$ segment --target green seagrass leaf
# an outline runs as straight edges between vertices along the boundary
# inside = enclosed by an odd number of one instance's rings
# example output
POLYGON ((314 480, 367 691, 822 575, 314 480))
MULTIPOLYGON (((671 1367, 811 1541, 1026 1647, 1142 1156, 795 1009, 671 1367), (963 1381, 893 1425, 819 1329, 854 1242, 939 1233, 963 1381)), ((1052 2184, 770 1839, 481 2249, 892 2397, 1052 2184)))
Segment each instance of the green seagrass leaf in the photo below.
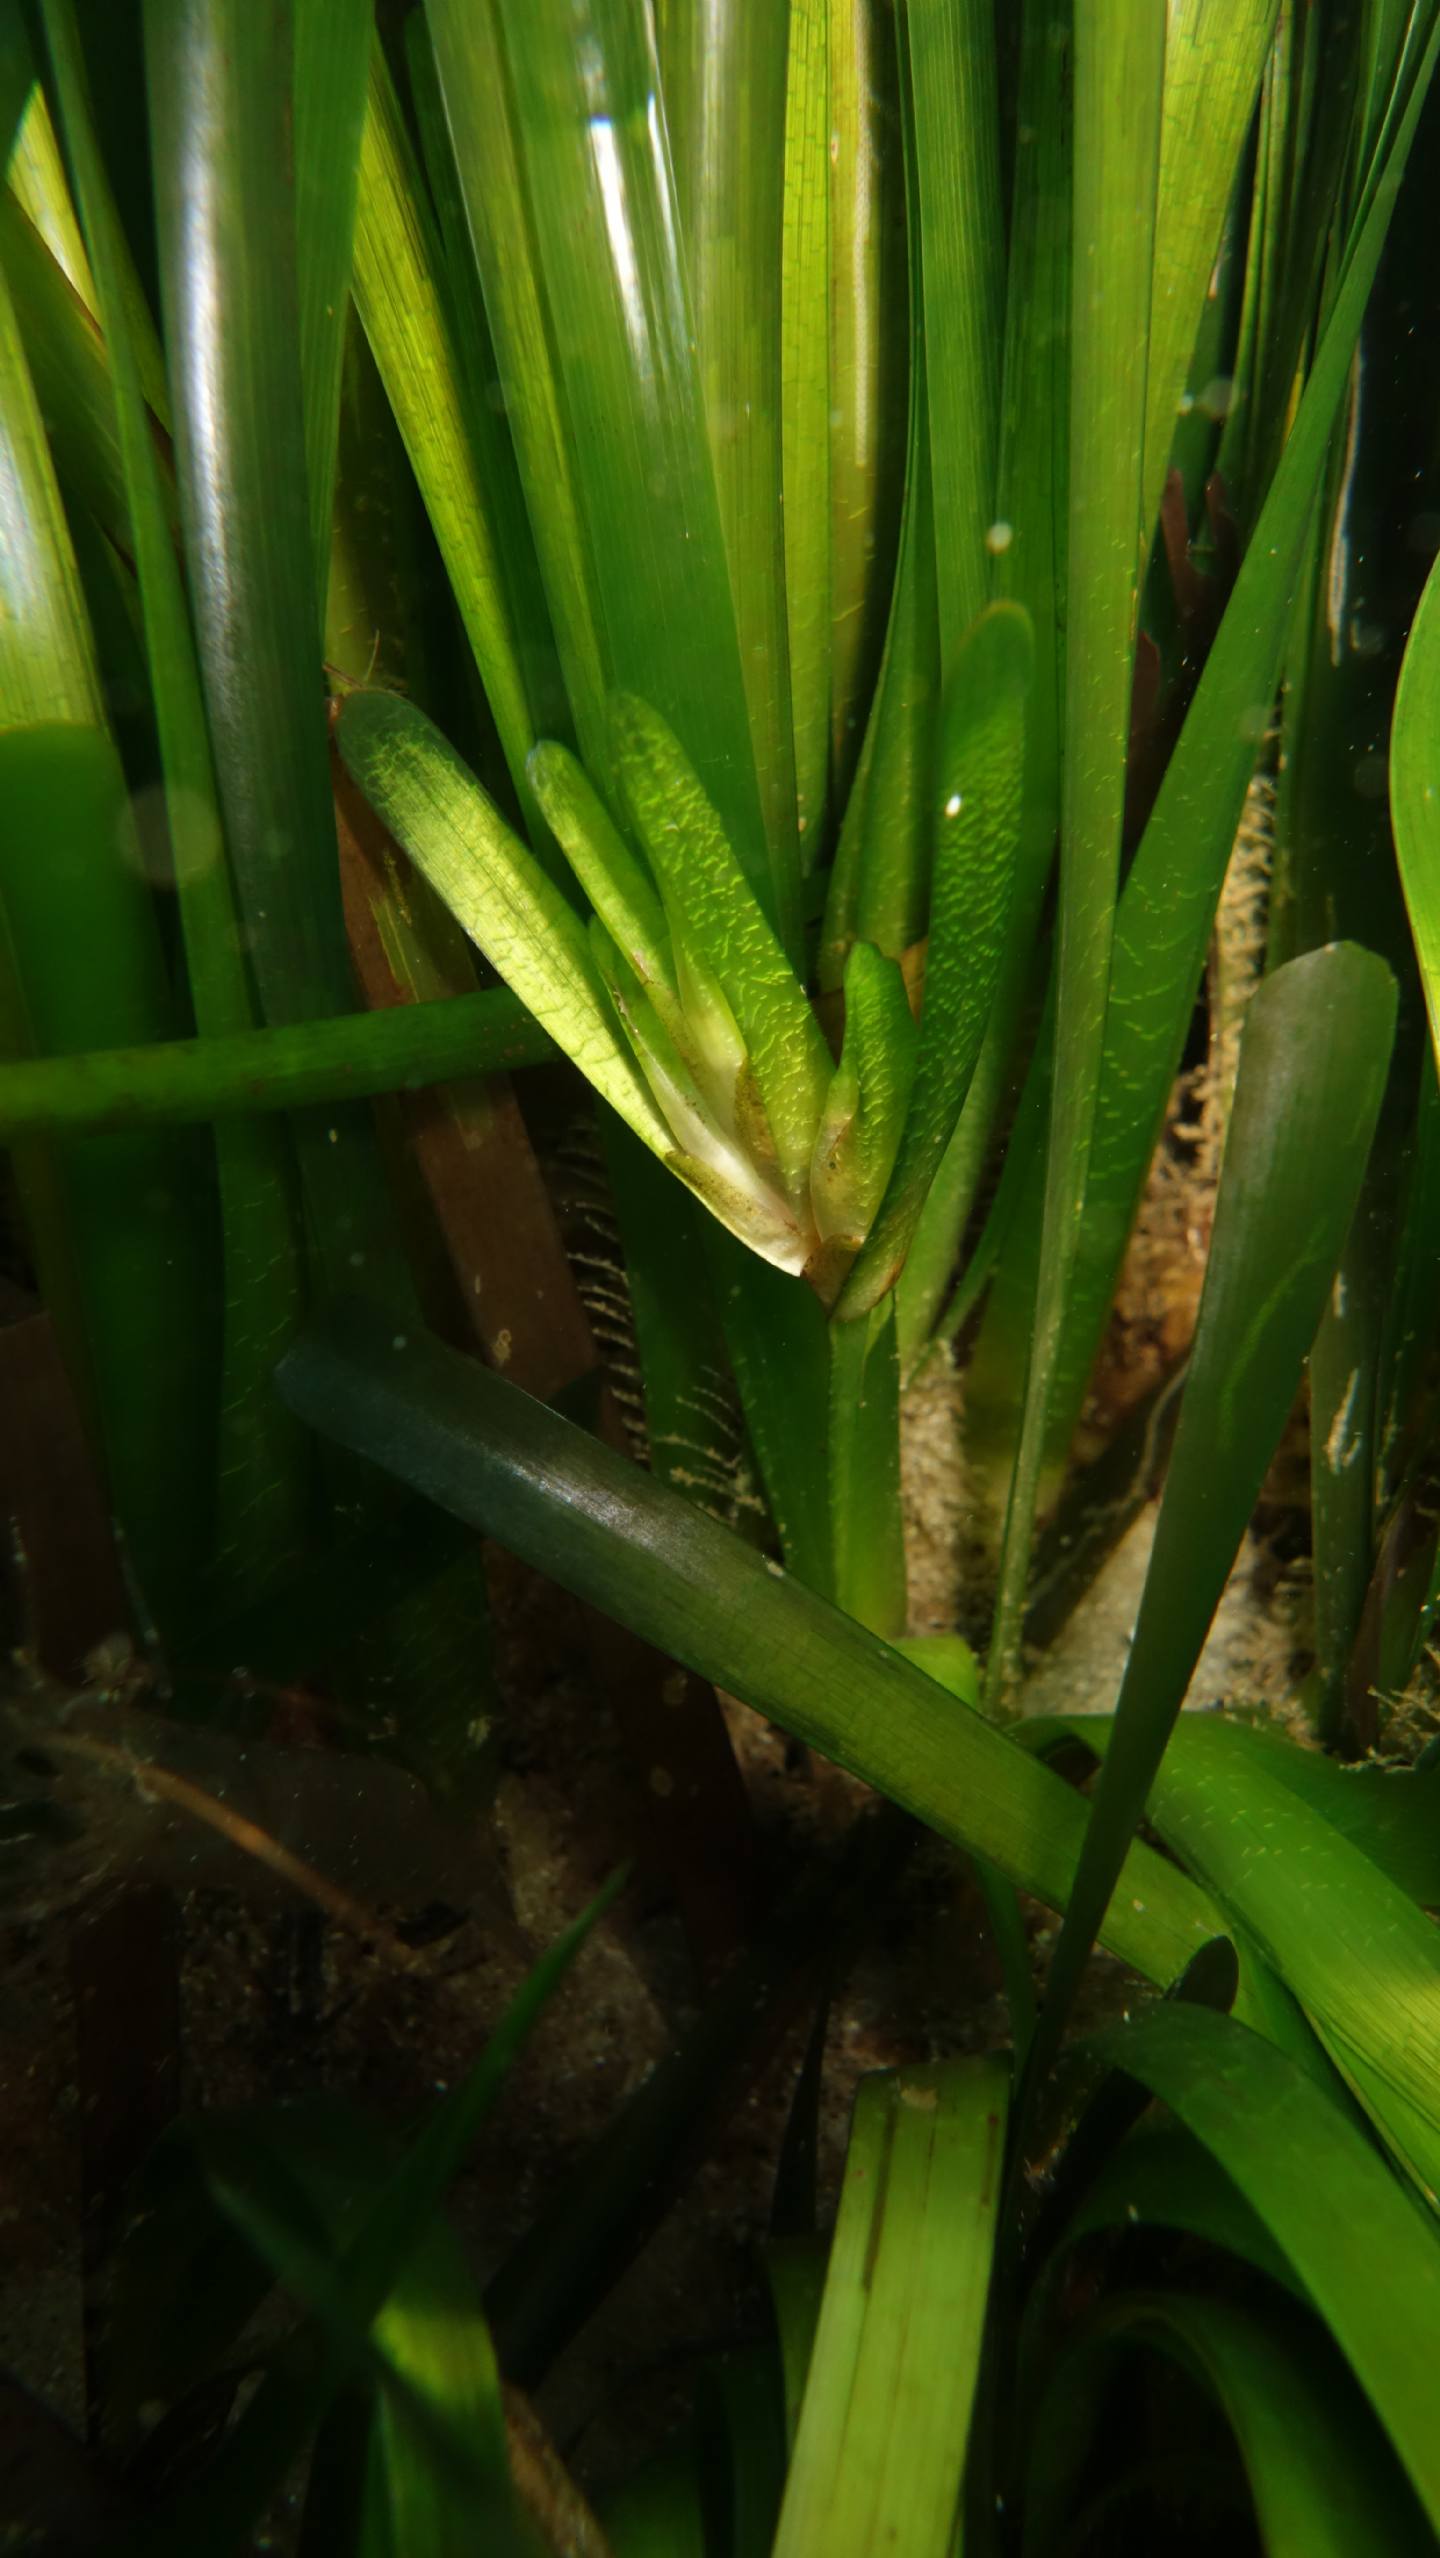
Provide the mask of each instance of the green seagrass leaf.
POLYGON ((613 762, 632 822, 659 879, 673 928, 681 918, 700 958, 715 975, 730 1005, 753 1065, 787 1192, 802 1198, 832 1068, 825 1041, 806 998, 722 828, 720 819, 674 734, 657 712, 634 696, 623 696, 612 707, 613 762))
POLYGON ((775 2545, 777 2558, 865 2558, 881 2548, 900 2558, 940 2558, 954 2547, 955 2518, 985 2331, 1009 2091, 1007 2063, 994 2055, 869 2076, 859 2088, 838 2219, 775 2545))
POLYGON ((845 1026, 841 1059, 832 1079, 812 1164, 810 1192, 821 1239, 841 1238, 859 1246, 882 1199, 894 1163, 914 1077, 918 1037, 901 968, 867 941, 853 944, 844 970, 845 1026))
POLYGON ((642 1139, 663 1156, 671 1151, 670 1133, 615 1032, 582 922, 513 832, 441 732, 412 704, 386 691, 357 691, 347 699, 336 726, 340 752, 360 789, 461 924, 556 1042, 642 1139))
POLYGON ((839 1300, 842 1319, 860 1314, 877 1302, 895 1282, 973 1077, 1002 968, 1023 797, 1026 703, 1034 665, 1030 619, 1021 605, 1002 601, 988 607, 972 625, 957 654, 942 727, 930 933, 918 1064, 899 1154, 875 1228, 839 1300))
POLYGON ((526 770, 538 804, 596 912, 637 975, 648 986, 674 992, 674 974, 669 935, 661 903, 643 869, 624 842, 581 764, 562 744, 544 740, 531 751, 526 770))

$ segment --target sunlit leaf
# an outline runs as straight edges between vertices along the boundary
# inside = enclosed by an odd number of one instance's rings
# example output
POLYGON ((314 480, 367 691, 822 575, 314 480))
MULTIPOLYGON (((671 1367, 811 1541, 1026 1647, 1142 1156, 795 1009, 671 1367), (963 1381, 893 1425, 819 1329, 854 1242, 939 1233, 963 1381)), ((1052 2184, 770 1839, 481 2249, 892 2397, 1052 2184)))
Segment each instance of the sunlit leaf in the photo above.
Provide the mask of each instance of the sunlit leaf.
POLYGON ((865 2558, 880 2546, 913 2558, 945 2558, 950 2550, 985 2326, 1008 2098, 1008 2072, 1002 2060, 957 2061, 863 2079, 858 2093, 840 2207, 775 2547, 776 2558, 865 2558))
POLYGON ((724 990, 751 1057, 784 1182, 793 1195, 803 1195, 830 1069, 824 1038, 780 944, 755 898, 710 799, 676 738, 649 705, 630 697, 615 706, 613 761, 628 810, 670 906, 672 930, 692 933, 699 953, 724 990))
POLYGON ((1413 623, 1396 693, 1391 747, 1390 800, 1396 852, 1418 958, 1433 1043, 1440 1054, 1440 745, 1440 570, 1431 573, 1413 623))
POLYGON ((414 706, 389 693, 351 694, 341 713, 336 734, 345 763, 368 800, 445 902, 538 1021, 646 1142, 663 1154, 670 1152, 671 1138, 613 1027, 583 925, 438 730, 414 706))
POLYGON ((363 141, 355 258, 355 299, 436 535, 515 785, 526 803, 525 760, 534 741, 534 721, 502 576, 492 495, 480 471, 459 354, 452 340, 442 293, 439 244, 393 86, 378 48, 372 63, 363 141))
POLYGON ((889 1181, 906 1117, 915 1072, 917 1034, 901 969, 867 941, 856 941, 847 959, 844 978, 845 1024, 841 1058, 830 1083, 811 1170, 809 1187, 821 1240, 842 1239, 858 1245, 867 1234, 889 1181))

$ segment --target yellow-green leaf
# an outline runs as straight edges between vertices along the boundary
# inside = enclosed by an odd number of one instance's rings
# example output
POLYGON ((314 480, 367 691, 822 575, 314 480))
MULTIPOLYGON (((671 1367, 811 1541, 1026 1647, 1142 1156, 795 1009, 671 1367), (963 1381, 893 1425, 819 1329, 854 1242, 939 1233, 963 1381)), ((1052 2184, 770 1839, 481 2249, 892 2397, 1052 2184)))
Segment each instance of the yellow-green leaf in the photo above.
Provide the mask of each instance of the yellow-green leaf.
POLYGON ((670 1133, 615 1032, 581 920, 507 825, 453 748, 415 706, 390 693, 370 691, 352 694, 340 715, 337 732, 341 752, 359 787, 464 928, 561 1048, 645 1142, 664 1155, 671 1151, 670 1133))

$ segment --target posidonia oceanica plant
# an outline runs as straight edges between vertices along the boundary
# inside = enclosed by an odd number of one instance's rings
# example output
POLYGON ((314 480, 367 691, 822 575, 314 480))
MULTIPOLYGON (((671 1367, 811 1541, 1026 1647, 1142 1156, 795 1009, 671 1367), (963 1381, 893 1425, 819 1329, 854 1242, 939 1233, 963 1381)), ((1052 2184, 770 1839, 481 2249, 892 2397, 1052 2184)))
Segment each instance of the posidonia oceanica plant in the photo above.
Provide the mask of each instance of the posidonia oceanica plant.
MULTIPOLYGON (((819 2558, 1240 2547, 1347 2558, 1436 2547, 1440 2468, 1428 2377, 1440 2332, 1440 1874, 1427 1725, 1439 1566, 1440 848, 1434 0, 133 0, 0 6, 0 1117, 14 1206, 6 1278, 46 1313, 116 1535, 141 1676, 175 1722, 248 1722, 259 1679, 324 1695, 337 1733, 482 1816, 502 1741, 477 1530, 583 1600, 587 1671, 656 1813, 650 1852, 706 1986, 674 2049, 481 2277, 447 2232, 443 2199, 596 1909, 546 1955, 473 2066, 403 2142, 331 2100, 177 2124, 158 2147, 114 2262, 100 2466, 71 2446, 88 2545, 141 2557, 261 2546, 287 2493, 306 2553, 582 2550, 819 2558), (707 2349, 679 2430, 588 2511, 525 2404, 638 2249, 772 2027, 802 2009, 819 2019, 778 2160, 765 2317, 707 2349), (922 1831, 979 1875, 1010 2028, 862 2081, 832 2234, 814 2175, 826 2001, 922 1831), (716 1690, 883 1798, 755 1904, 738 1881, 755 1817, 716 1690), (1152 1529, 1121 1671, 1060 1718, 1025 1712, 1050 1563, 1076 1595, 1139 1514, 1152 1529), (1257 1504, 1309 1570, 1276 1689, 1181 1713, 1257 1504), (901 1472, 906 1397, 958 1379, 967 1582, 944 1626, 911 1607, 901 1472), (1171 1200, 1196 1284, 1132 1320, 1157 1200, 1171 1200), (591 1221, 569 1260, 552 1198, 557 1160, 584 1160, 591 1221), (1096 1947, 1130 1968, 1131 2013, 1087 2007, 1096 1947), (1092 1379, 1141 1331, 1146 1370, 1089 1403, 1092 1379), (1056 1915, 1041 1966, 1024 1899, 1056 1915)), ((45 1752, 94 1742, 39 1678, 11 1809, 28 1855, 53 1811, 45 1752)), ((68 2543, 18 2488, 17 2547, 68 2543)))

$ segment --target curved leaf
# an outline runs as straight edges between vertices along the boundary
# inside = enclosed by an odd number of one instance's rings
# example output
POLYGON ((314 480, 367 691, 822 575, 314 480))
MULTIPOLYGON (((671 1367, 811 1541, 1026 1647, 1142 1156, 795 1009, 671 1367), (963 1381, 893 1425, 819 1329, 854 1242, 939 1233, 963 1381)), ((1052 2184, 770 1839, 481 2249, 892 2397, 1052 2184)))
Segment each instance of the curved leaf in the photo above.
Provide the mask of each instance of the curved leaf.
POLYGON ((653 864, 677 936, 681 922, 728 998, 750 1057, 784 1179, 792 1197, 803 1196, 830 1073, 830 1060, 820 1028, 703 785, 675 735, 648 703, 626 696, 614 705, 613 764, 636 834, 653 864))
POLYGON ((1436 1054, 1440 1057, 1440 565, 1431 571, 1413 621, 1396 691, 1391 742, 1390 801, 1396 851, 1436 1054))
POLYGON ((664 911, 651 883, 619 833, 582 766, 564 746, 544 740, 533 748, 526 769, 538 803, 593 908, 633 969, 647 987, 674 995, 674 969, 664 911))
POLYGON ((1210 2149, 1291 2263, 1373 2406, 1433 2525, 1440 2526, 1440 2440, 1433 2421, 1432 2343, 1440 2328, 1440 2235, 1362 2135, 1290 2059, 1233 2021, 1196 2007, 1166 2006, 1138 2023, 1105 2031, 1090 2046, 1100 2058, 1140 2079, 1210 2149))
POLYGON ((336 731, 341 754, 360 789, 439 895, 541 1025, 643 1140, 663 1156, 671 1151, 671 1135, 616 1035, 584 927, 574 910, 504 821, 468 768, 421 711, 394 694, 374 691, 352 693, 342 708, 336 731))
MULTIPOLYGON (((1431 2540, 1381 2438, 1354 2399, 1342 2367, 1318 2337, 1293 2316, 1264 2316, 1198 2294, 1168 2292, 1121 2299, 1082 2324, 1036 2414, 1037 2448, 1025 2513, 1025 2558, 1068 2544, 1075 2522, 1076 2486, 1117 2359, 1145 2349, 1178 2363, 1215 2401, 1233 2435, 1252 2498, 1261 2544, 1270 2558, 1420 2558, 1431 2540)), ((1092 2506, 1088 2546, 1098 2546, 1098 2515, 1092 2506)))
POLYGON ((1387 1076, 1397 997, 1385 963, 1350 944, 1333 944, 1277 970, 1258 990, 1248 1012, 1196 1335, 1154 1542, 1080 1873, 1050 1975, 1039 2047, 1051 2058, 1087 1953, 1086 1934, 1110 1896, 1121 1858, 1138 1822, 1266 1471, 1289 1413, 1360 1190, 1387 1076))
MULTIPOLYGON (((1086 1812, 1076 1795, 1017 1744, 696 1507, 495 1375, 354 1305, 331 1314, 281 1363, 281 1392, 312 1426, 365 1454, 760 1711, 913 1811, 941 1835, 982 1854, 1052 1907, 1066 1901, 1086 1812)), ((1135 1847, 1102 1928, 1102 1940, 1155 1980, 1168 1983, 1223 1926, 1210 1900, 1162 1858, 1135 1847)), ((1240 2009, 1251 2012, 1252 1990, 1242 1981, 1240 2009)))
POLYGON ((901 968, 867 941, 856 941, 849 952, 844 975, 845 1021, 841 1059, 830 1083, 811 1168, 810 1193, 821 1240, 839 1239, 858 1246, 867 1234, 889 1182, 906 1117, 915 1071, 918 1037, 901 968))

